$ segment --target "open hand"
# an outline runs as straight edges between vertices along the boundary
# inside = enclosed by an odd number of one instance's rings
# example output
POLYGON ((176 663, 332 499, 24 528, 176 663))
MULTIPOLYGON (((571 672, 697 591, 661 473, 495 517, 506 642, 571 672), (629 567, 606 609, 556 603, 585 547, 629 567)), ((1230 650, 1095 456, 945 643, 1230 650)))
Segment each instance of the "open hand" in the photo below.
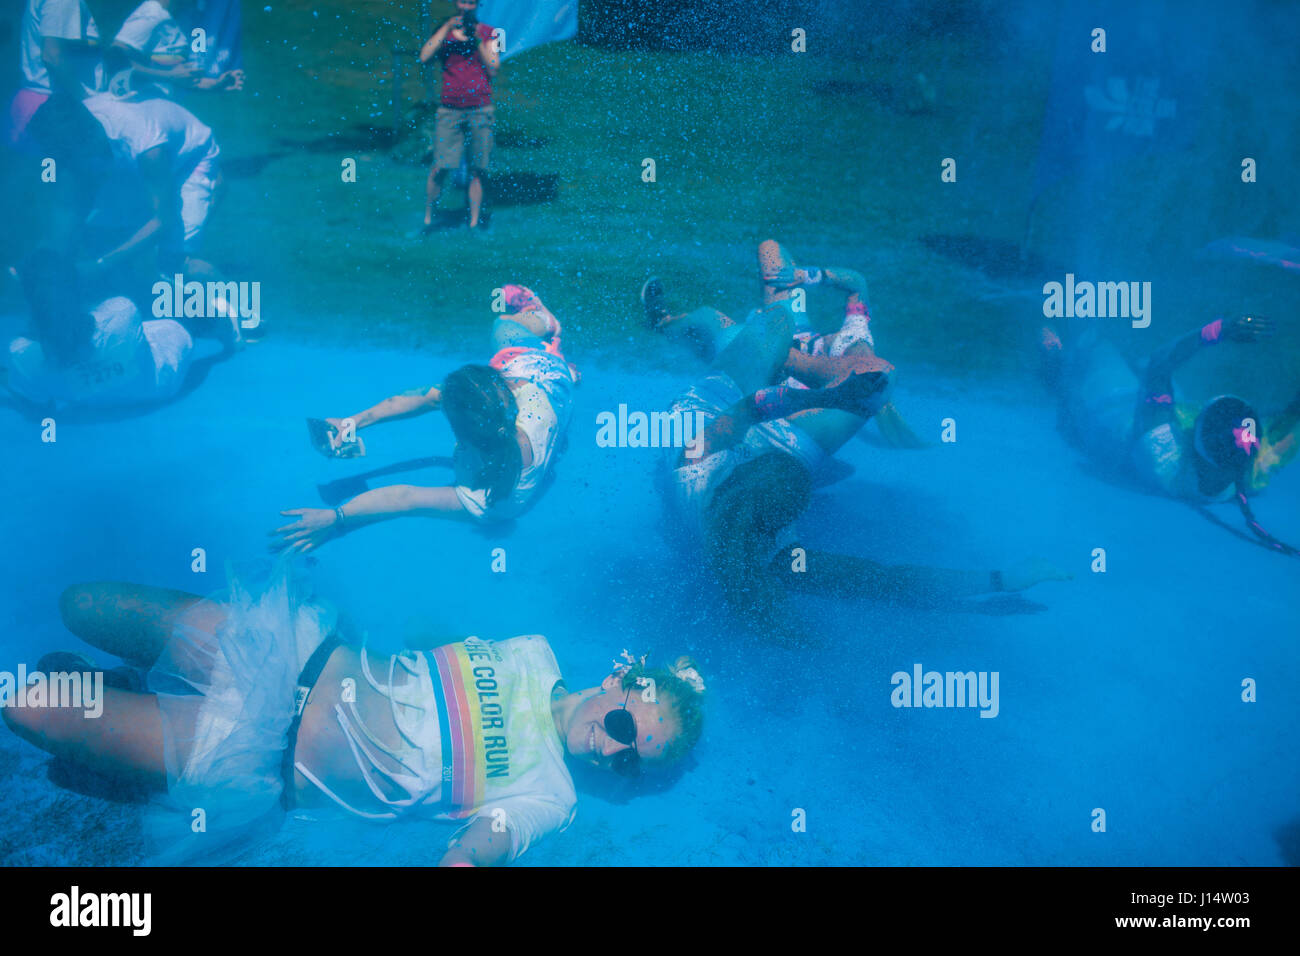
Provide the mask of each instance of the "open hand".
POLYGON ((1242 316, 1225 323, 1224 333, 1226 338, 1231 341, 1241 343, 1250 343, 1271 336, 1273 331, 1273 325, 1269 319, 1259 316, 1242 316))
POLYGON ((270 536, 280 536, 281 540, 271 544, 271 550, 290 550, 304 553, 318 548, 341 532, 337 527, 337 516, 335 511, 327 509, 301 508, 281 511, 281 515, 299 519, 270 532, 270 536))
POLYGON ((231 70, 223 73, 216 77, 202 77, 197 80, 197 87, 204 90, 215 89, 225 91, 238 91, 243 89, 245 75, 242 70, 231 70))

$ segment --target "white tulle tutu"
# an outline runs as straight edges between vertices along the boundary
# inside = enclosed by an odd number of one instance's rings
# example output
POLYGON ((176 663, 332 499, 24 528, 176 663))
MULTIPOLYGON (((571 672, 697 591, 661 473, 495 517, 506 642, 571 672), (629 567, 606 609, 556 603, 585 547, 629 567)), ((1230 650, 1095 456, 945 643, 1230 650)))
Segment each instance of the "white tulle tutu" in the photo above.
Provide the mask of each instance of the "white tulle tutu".
POLYGON ((312 599, 305 580, 295 576, 288 559, 278 562, 265 585, 250 590, 246 581, 229 574, 229 590, 208 598, 187 611, 174 630, 171 640, 147 676, 148 689, 157 695, 163 721, 167 793, 151 803, 145 828, 153 864, 213 864, 228 861, 277 830, 283 820, 281 766, 294 711, 294 693, 298 676, 312 653, 335 628, 336 615, 330 606, 312 599), (217 606, 226 610, 226 619, 214 635, 200 627, 217 606))

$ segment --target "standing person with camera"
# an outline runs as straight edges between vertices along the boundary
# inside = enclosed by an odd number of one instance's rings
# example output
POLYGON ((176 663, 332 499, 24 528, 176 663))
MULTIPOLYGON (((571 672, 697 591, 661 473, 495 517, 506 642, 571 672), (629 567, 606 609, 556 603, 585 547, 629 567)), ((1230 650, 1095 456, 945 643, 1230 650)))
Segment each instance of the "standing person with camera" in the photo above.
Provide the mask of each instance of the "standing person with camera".
POLYGON ((469 226, 472 232, 479 229, 483 200, 483 181, 487 174, 493 143, 494 120, 491 82, 499 67, 500 55, 493 38, 493 29, 477 20, 477 0, 457 0, 458 14, 446 20, 420 50, 420 63, 427 63, 437 57, 442 67, 440 104, 436 113, 433 162, 428 177, 423 225, 414 235, 426 237, 433 229, 433 213, 448 173, 459 168, 467 143, 469 150, 469 179, 468 186, 469 226))

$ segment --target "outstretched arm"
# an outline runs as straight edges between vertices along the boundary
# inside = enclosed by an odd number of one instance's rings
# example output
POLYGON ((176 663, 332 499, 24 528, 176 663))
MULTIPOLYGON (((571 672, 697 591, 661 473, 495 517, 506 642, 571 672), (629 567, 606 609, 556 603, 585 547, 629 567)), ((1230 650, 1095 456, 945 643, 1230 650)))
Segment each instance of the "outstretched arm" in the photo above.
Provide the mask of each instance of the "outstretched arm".
MULTIPOLYGON (((432 387, 412 389, 386 399, 366 410, 350 417, 357 430, 384 422, 419 416, 440 408, 441 394, 437 385, 432 387)), ((332 424, 342 423, 342 419, 326 419, 332 424)))
POLYGON ((346 442, 358 442, 361 454, 365 453, 364 445, 355 434, 360 429, 383 422, 418 416, 439 408, 441 397, 439 388, 435 386, 412 389, 389 398, 355 415, 342 417, 330 417, 323 420, 333 429, 327 436, 313 434, 312 441, 323 454, 330 455, 339 452, 346 442), (328 449, 324 444, 328 439, 328 449))
POLYGON ((427 487, 408 485, 392 485, 371 490, 332 510, 307 508, 285 510, 280 514, 299 519, 274 530, 271 535, 281 538, 271 546, 275 551, 286 548, 302 552, 317 549, 329 540, 362 526, 394 518, 413 516, 469 520, 472 516, 465 510, 453 486, 427 487))
POLYGON ((163 146, 156 146, 139 155, 137 163, 148 194, 151 217, 124 242, 99 258, 96 264, 104 269, 118 261, 129 257, 154 241, 170 241, 177 246, 183 237, 184 228, 180 219, 179 204, 170 202, 172 191, 172 174, 163 146))
POLYGON ((1152 354, 1148 360, 1143 376, 1136 417, 1139 429, 1145 432, 1162 425, 1172 423, 1175 418, 1172 377, 1175 371, 1204 347, 1211 346, 1225 340, 1240 343, 1255 342, 1271 334, 1272 328, 1268 320, 1260 317, 1244 316, 1231 320, 1217 319, 1175 340, 1152 354))
POLYGON ((125 59, 133 69, 142 74, 171 79, 189 84, 198 76, 199 68, 191 64, 182 55, 157 53, 149 54, 127 44, 115 41, 110 48, 110 54, 115 58, 125 59))
POLYGON ((440 862, 439 866, 496 866, 508 862, 512 842, 508 832, 493 832, 491 818, 480 816, 454 838, 440 862))

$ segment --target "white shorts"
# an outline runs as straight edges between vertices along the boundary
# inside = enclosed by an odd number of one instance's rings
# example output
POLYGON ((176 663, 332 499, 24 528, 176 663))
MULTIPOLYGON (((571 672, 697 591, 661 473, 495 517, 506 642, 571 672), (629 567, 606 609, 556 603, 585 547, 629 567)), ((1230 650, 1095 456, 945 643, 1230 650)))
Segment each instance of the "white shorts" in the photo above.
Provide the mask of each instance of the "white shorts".
POLYGON ((186 252, 192 254, 198 251, 202 230, 213 203, 218 174, 217 154, 215 150, 197 164, 181 186, 181 216, 184 229, 184 247, 186 252))
POLYGON ((156 397, 161 398, 171 397, 179 391, 185 379, 194 345, 190 333, 177 321, 171 319, 143 320, 142 329, 152 354, 155 370, 156 397))
POLYGON ((804 353, 812 355, 827 355, 831 357, 842 357, 851 346, 864 341, 869 347, 874 348, 874 340, 869 328, 869 320, 865 314, 856 313, 847 315, 840 330, 832 334, 822 335, 808 331, 798 332, 794 335, 794 346, 804 353))

